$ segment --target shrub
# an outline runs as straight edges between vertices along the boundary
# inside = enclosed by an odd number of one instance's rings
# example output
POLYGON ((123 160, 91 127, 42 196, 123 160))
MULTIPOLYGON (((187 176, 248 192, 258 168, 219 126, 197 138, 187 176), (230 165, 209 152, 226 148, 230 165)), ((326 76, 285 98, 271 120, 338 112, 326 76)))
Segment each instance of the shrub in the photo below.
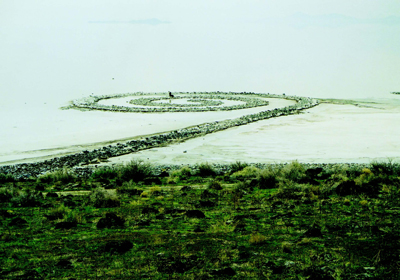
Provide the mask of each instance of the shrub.
POLYGON ((38 177, 37 181, 40 183, 53 183, 57 182, 68 183, 73 181, 77 178, 76 174, 70 169, 65 167, 61 169, 41 175, 38 177))
POLYGON ((292 243, 287 241, 283 241, 281 244, 282 251, 285 253, 292 253, 293 245, 292 243))
POLYGON ((230 167, 231 173, 234 173, 242 170, 249 165, 247 163, 243 163, 239 161, 235 161, 237 162, 231 164, 230 167))
POLYGON ((238 171, 232 174, 232 177, 239 180, 244 180, 252 178, 256 178, 258 175, 260 170, 257 168, 253 166, 248 166, 243 169, 244 170, 238 171))
POLYGON ((278 176, 277 171, 275 171, 271 168, 268 168, 260 171, 257 176, 258 185, 260 189, 267 189, 276 188, 278 183, 277 175, 278 176))
POLYGON ((272 194, 273 197, 279 199, 299 199, 305 195, 305 191, 304 186, 300 185, 294 183, 288 186, 284 187, 281 186, 278 190, 278 191, 272 194))
POLYGON ((258 233, 252 233, 250 237, 249 242, 251 244, 260 244, 265 242, 267 238, 263 235, 257 232, 258 233))
POLYGON ((243 190, 247 195, 247 192, 252 191, 253 189, 252 185, 251 185, 249 180, 244 182, 239 182, 234 185, 233 191, 236 192, 243 193, 243 190))
POLYGON ((366 200, 364 199, 358 202, 363 206, 366 206, 370 203, 366 200))
POLYGON ((127 181, 133 180, 135 182, 143 181, 146 178, 152 176, 152 168, 150 164, 151 163, 146 163, 140 160, 133 160, 128 163, 118 168, 120 180, 127 181))
POLYGON ((118 173, 117 169, 112 167, 106 166, 96 169, 93 173, 92 172, 91 178, 98 181, 102 182, 106 182, 115 178, 118 177, 118 173))
POLYGON ((0 173, 0 183, 13 182, 15 181, 15 178, 10 174, 8 174, 0 173))
POLYGON ((305 171, 306 171, 303 165, 297 162, 298 161, 293 161, 293 162, 283 167, 280 171, 280 175, 282 179, 282 181, 286 181, 299 182, 306 176, 305 171))
POLYGON ((339 182, 349 180, 347 172, 349 166, 340 164, 341 165, 335 165, 328 167, 325 168, 325 173, 330 176, 328 177, 334 181, 339 182))
POLYGON ((362 171, 362 173, 367 174, 372 174, 372 171, 368 168, 363 168, 362 171))
POLYGON ((216 174, 216 172, 212 166, 208 163, 202 163, 198 165, 198 171, 196 175, 204 177, 211 176, 217 175, 216 174))
POLYGON ((355 179, 354 178, 354 182, 357 184, 355 185, 362 186, 364 184, 368 184, 371 180, 374 177, 372 172, 368 169, 364 170, 363 169, 363 173, 360 176, 355 179), (364 171, 368 170, 370 172, 364 172, 364 171))
POLYGON ((175 182, 179 182, 180 181, 189 179, 192 175, 191 173, 191 169, 187 166, 185 166, 181 168, 181 169, 173 171, 171 175, 170 176, 171 180, 175 182))
POLYGON ((161 187, 157 186, 152 186, 154 187, 150 187, 148 190, 141 192, 140 196, 143 197, 148 197, 152 196, 154 197, 158 197, 162 195, 162 191, 161 187))
POLYGON ((396 163, 392 163, 394 162, 392 160, 388 160, 388 162, 378 162, 376 161, 371 163, 371 170, 372 172, 377 174, 392 175, 396 175, 396 176, 400 175, 400 164, 396 163))
POLYGON ((89 196, 90 204, 95 207, 98 208, 103 208, 116 207, 120 206, 120 202, 116 196, 109 193, 108 191, 101 187, 98 187, 91 192, 89 196))
POLYGON ((213 179, 215 180, 210 181, 207 185, 208 190, 209 189, 216 190, 222 190, 222 186, 220 181, 213 179))
POLYGON ((169 184, 177 184, 179 180, 178 181, 178 177, 172 177, 172 173, 171 176, 166 179, 166 183, 169 184))
POLYGON ((18 189, 13 186, 8 186, 10 187, 4 187, 0 188, 0 202, 10 202, 12 197, 13 197, 19 194, 18 193, 19 189, 18 189))
POLYGON ((85 223, 86 221, 86 220, 81 213, 77 210, 73 210, 66 212, 63 217, 66 222, 79 223, 85 223))
POLYGON ((157 186, 152 186, 154 187, 150 187, 148 193, 152 196, 158 196, 162 194, 162 190, 161 187, 157 186))
POLYGON ((41 206, 42 204, 43 197, 41 193, 37 191, 29 190, 31 189, 22 190, 18 190, 14 188, 8 193, 12 196, 9 198, 9 202, 13 203, 13 205, 23 207, 32 207, 41 206))
POLYGON ((132 180, 128 181, 127 183, 127 181, 122 183, 122 186, 116 188, 117 193, 122 194, 137 195, 141 195, 139 194, 143 192, 137 188, 139 186, 132 180))
POLYGON ((71 211, 70 209, 63 204, 62 203, 59 207, 51 209, 45 214, 45 218, 46 217, 50 220, 62 219, 69 211, 71 211))

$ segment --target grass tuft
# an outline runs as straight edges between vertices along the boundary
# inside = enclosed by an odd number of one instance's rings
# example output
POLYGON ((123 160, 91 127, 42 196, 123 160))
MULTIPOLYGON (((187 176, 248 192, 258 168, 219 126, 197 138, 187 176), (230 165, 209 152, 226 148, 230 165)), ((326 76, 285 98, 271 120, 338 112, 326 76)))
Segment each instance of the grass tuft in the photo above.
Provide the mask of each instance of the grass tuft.
POLYGON ((102 187, 98 187, 91 192, 89 196, 89 204, 97 208, 105 208, 116 207, 120 206, 120 202, 117 196, 112 194, 108 191, 102 187))
POLYGON ((117 171, 119 174, 119 179, 123 181, 128 181, 132 180, 135 182, 139 182, 144 180, 145 178, 150 177, 153 175, 152 167, 151 164, 140 160, 133 160, 128 163, 118 168, 117 171))
POLYGON ((185 166, 181 168, 181 169, 173 171, 170 176, 170 181, 172 181, 176 183, 184 181, 189 179, 192 175, 191 170, 188 166, 185 166))
POLYGON ((252 244, 260 244, 264 243, 267 239, 266 237, 258 232, 254 233, 253 232, 250 236, 249 243, 252 244))
POLYGON ((76 175, 71 169, 64 167, 65 168, 61 169, 51 172, 49 172, 38 177, 38 182, 43 183, 54 183, 58 182, 65 183, 69 183, 75 181, 77 177, 76 175))
POLYGON ((117 178, 119 175, 118 169, 114 167, 105 166, 97 169, 92 173, 91 178, 97 181, 106 183, 111 180, 117 178))

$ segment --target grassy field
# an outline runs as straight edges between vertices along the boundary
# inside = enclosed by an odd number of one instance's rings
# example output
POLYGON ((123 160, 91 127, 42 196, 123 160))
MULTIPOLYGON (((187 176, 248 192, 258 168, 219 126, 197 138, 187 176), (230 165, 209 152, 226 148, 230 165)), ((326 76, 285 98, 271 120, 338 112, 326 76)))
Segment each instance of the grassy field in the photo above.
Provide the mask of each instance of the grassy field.
POLYGON ((309 168, 296 162, 284 166, 261 169, 239 162, 232 164, 226 173, 217 172, 210 164, 200 164, 194 169, 187 167, 155 175, 148 163, 132 161, 127 165, 97 169, 89 178, 79 178, 71 170, 65 169, 23 181, 15 181, 13 177, 0 173, 0 279, 9 279, 400 279, 400 204, 400 165, 389 162, 373 163, 363 168, 358 168, 341 165, 322 168, 309 168))

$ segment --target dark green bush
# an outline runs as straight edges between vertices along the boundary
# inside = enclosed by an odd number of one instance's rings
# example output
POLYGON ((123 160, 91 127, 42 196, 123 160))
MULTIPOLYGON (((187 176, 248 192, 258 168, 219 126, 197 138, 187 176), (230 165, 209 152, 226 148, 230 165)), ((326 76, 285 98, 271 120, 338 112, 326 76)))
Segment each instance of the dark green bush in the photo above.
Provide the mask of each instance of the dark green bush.
POLYGON ((97 181, 104 182, 114 179, 118 177, 118 170, 115 168, 107 166, 105 166, 97 169, 92 173, 91 178, 97 181))
POLYGON ((260 171, 261 170, 253 166, 246 166, 245 168, 232 174, 232 177, 235 179, 242 181, 250 179, 254 179, 257 178, 258 175, 260 171))
POLYGON ((7 203, 5 202, 10 202, 11 198, 17 194, 18 190, 17 188, 11 186, 9 187, 4 187, 0 188, 0 202, 7 203))
POLYGON ((276 188, 278 183, 277 174, 278 173, 271 168, 267 168, 260 171, 257 176, 258 186, 261 189, 269 189, 276 188))
POLYGON ((372 162, 371 165, 371 171, 378 174, 378 173, 382 175, 388 175, 388 176, 392 175, 399 176, 400 174, 400 164, 396 163, 394 163, 390 160, 387 162, 372 162))
POLYGON ((251 192, 253 189, 253 187, 250 180, 246 180, 248 181, 240 182, 236 183, 233 188, 234 192, 246 192, 244 193, 251 192))
POLYGON ((242 170, 249 165, 247 163, 243 163, 239 161, 235 161, 237 162, 231 164, 230 167, 231 173, 234 173, 242 170))
POLYGON ((172 181, 176 183, 182 181, 187 180, 192 176, 191 169, 187 166, 185 166, 181 168, 181 169, 173 171, 168 179, 169 182, 173 182, 172 181))
POLYGON ((202 163, 198 165, 198 171, 196 175, 204 177, 211 176, 217 175, 216 174, 216 172, 212 166, 208 163, 202 163))
POLYGON ((15 178, 10 174, 8 174, 0 173, 0 183, 13 182, 15 181, 15 178))
POLYGON ((144 179, 153 175, 152 168, 150 164, 151 163, 146 163, 140 160, 133 160, 128 163, 118 168, 119 176, 120 179, 124 181, 128 181, 132 180, 135 182, 143 181, 144 179))
POLYGON ((40 192, 28 189, 22 190, 18 188, 11 186, 10 187, 6 187, 0 188, 0 201, 4 203, 11 203, 16 207, 33 207, 40 206, 42 205, 43 197, 41 193, 40 192))
POLYGON ((89 197, 89 204, 97 208, 105 208, 116 207, 120 206, 120 202, 117 196, 111 194, 106 190, 104 188, 98 187, 92 191, 89 197))
POLYGON ((138 195, 140 195, 143 191, 139 189, 137 184, 131 180, 132 181, 127 182, 123 182, 121 186, 117 187, 116 190, 118 194, 138 195))
POLYGON ((37 182, 42 183, 54 183, 56 182, 67 183, 75 181, 77 179, 77 175, 71 169, 67 168, 63 168, 58 170, 41 175, 38 177, 37 182))
POLYGON ((287 199, 299 199, 305 195, 307 193, 306 192, 305 188, 298 184, 294 184, 289 186, 284 187, 280 187, 277 192, 276 192, 271 196, 282 200, 287 199))
POLYGON ((294 161, 289 164, 285 166, 279 171, 281 179, 285 182, 286 181, 299 182, 306 176, 305 172, 306 170, 303 165, 296 161, 294 161))
POLYGON ((222 190, 222 186, 220 181, 214 179, 208 183, 207 186, 208 189, 217 190, 222 190))

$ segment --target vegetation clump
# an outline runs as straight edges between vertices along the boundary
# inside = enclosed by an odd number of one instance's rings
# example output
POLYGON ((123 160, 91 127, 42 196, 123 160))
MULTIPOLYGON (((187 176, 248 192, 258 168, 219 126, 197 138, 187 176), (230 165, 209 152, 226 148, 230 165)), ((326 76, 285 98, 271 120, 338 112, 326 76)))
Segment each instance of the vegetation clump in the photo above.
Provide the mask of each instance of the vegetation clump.
POLYGON ((187 181, 192 175, 191 169, 187 166, 185 166, 181 168, 181 169, 173 171, 170 175, 168 179, 168 182, 172 182, 176 183, 180 182, 187 181))
POLYGON ((248 164, 240 161, 236 161, 235 163, 230 164, 230 168, 232 174, 233 173, 243 170, 246 166, 247 168, 248 164))
POLYGON ((203 177, 207 177, 216 175, 216 171, 215 170, 212 166, 211 164, 207 163, 202 163, 197 166, 198 172, 197 170, 197 175, 203 177))
POLYGON ((278 180, 278 172, 275 170, 271 168, 267 168, 259 171, 256 178, 257 179, 258 185, 260 189, 272 189, 276 188, 279 181, 278 180))
POLYGON ((119 177, 119 173, 118 168, 108 166, 104 166, 95 170, 92 174, 91 177, 93 180, 105 183, 110 182, 110 181, 119 177))
POLYGON ((132 180, 128 181, 126 181, 122 183, 122 185, 117 187, 115 191, 119 194, 126 194, 132 196, 136 195, 140 195, 142 192, 143 191, 138 188, 138 184, 136 183, 132 180))
POLYGON ((221 190, 223 189, 222 186, 221 182, 215 179, 211 180, 207 185, 207 188, 213 190, 221 190))
POLYGON ((232 177, 238 180, 242 181, 247 179, 256 178, 258 175, 260 171, 257 167, 251 166, 247 166, 242 169, 232 174, 232 177))
POLYGON ((10 205, 22 207, 30 207, 41 206, 43 203, 43 195, 39 192, 32 189, 27 188, 23 189, 13 186, 1 187, 0 190, 0 200, 4 203, 9 203, 10 205))
POLYGON ((58 182, 65 183, 73 182, 77 177, 77 175, 70 169, 66 167, 63 168, 52 172, 49 172, 38 177, 38 182, 47 183, 54 183, 58 182))
POLYGON ((153 175, 153 173, 152 168, 150 163, 139 160, 133 160, 128 163, 124 165, 119 167, 117 170, 119 179, 123 181, 128 181, 132 180, 135 182, 143 181, 144 179, 153 175))
POLYGON ((120 202, 116 195, 111 194, 110 192, 105 189, 101 187, 98 187, 91 192, 89 196, 89 204, 97 208, 105 208, 116 207, 120 206, 120 202))
POLYGON ((14 175, 13 177, 12 174, 8 174, 0 173, 0 183, 13 182, 15 181, 14 175))

